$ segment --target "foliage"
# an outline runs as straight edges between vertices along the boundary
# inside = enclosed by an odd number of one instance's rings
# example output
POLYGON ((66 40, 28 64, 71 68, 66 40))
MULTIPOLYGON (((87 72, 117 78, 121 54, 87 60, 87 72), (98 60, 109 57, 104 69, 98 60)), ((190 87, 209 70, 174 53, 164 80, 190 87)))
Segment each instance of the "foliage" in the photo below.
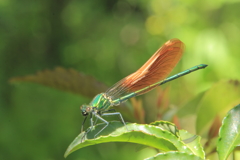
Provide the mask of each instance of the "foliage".
MULTIPOLYGON (((191 143, 195 145, 189 145, 185 144, 181 136, 189 136, 187 132, 182 131, 180 135, 173 134, 171 130, 163 129, 161 125, 150 125, 128 124, 125 126, 118 122, 111 122, 109 126, 98 136, 93 139, 94 135, 103 127, 103 125, 99 125, 92 131, 86 134, 83 132, 73 141, 66 151, 65 156, 68 156, 72 152, 83 147, 100 143, 111 142, 131 142, 149 146, 156 148, 162 151, 162 152, 177 151, 186 153, 190 155, 194 154, 203 159, 204 157, 203 149, 201 148, 199 138, 195 138, 195 140, 191 143)), ((158 122, 163 124, 168 125, 174 126, 166 122, 158 122)))
MULTIPOLYGON (((65 157, 77 150, 92 145, 109 142, 130 142, 153 147, 162 152, 151 158, 161 158, 163 155, 167 159, 172 158, 187 159, 191 157, 194 159, 205 159, 205 155, 214 154, 216 149, 218 149, 219 159, 223 160, 227 158, 229 155, 239 143, 239 134, 240 130, 238 128, 240 109, 239 111, 240 105, 237 106, 228 113, 223 122, 219 135, 218 145, 209 145, 212 141, 218 135, 218 131, 220 126, 219 119, 223 119, 226 114, 227 110, 232 108, 231 105, 240 103, 240 82, 231 80, 229 81, 221 81, 212 86, 212 87, 189 102, 177 111, 178 122, 190 115, 196 115, 196 132, 204 137, 206 141, 204 145, 205 153, 202 145, 200 142, 200 138, 190 134, 186 131, 182 130, 179 131, 175 125, 169 122, 159 121, 154 122, 149 125, 144 125, 129 123, 125 126, 119 122, 111 122, 96 138, 95 136, 105 124, 99 124, 95 126, 93 130, 88 129, 75 138, 75 139, 68 148, 65 154, 65 157), (216 99, 219 97, 223 97, 226 93, 230 96, 218 101, 211 101, 211 99, 216 99), (193 106, 192 104, 198 104, 197 106, 193 106), (211 110, 207 109, 211 106, 211 110)), ((12 78, 11 82, 25 81, 26 82, 33 82, 64 90, 70 91, 75 87, 70 87, 66 88, 64 84, 68 84, 68 86, 76 86, 78 81, 75 79, 81 77, 79 81, 85 81, 90 86, 95 84, 96 80, 87 81, 90 76, 82 76, 73 70, 66 70, 59 68, 53 71, 47 71, 39 72, 35 75, 12 78)), ((141 102, 134 98, 132 101, 134 112, 134 116, 138 122, 144 122, 144 114, 145 112, 141 102)), ((172 109, 166 108, 159 113, 163 116, 172 109)), ((163 95, 167 92, 163 91, 159 98, 163 97, 163 95)), ((88 95, 88 92, 80 92, 83 94, 88 95)), ((156 118, 159 114, 158 112, 155 116, 156 118)), ((157 111, 159 107, 156 106, 157 111)))
MULTIPOLYGON (((161 159, 165 160, 169 159, 192 159, 201 160, 205 159, 205 154, 202 146, 200 143, 200 137, 190 136, 189 133, 183 130, 180 130, 180 134, 175 134, 179 132, 176 127, 172 124, 168 122, 159 121, 151 124, 152 125, 147 125, 131 124, 129 123, 125 126, 119 122, 111 122, 109 126, 99 135, 96 137, 94 136, 105 124, 96 125, 94 129, 87 132, 83 132, 71 143, 66 152, 64 156, 68 156, 71 153, 77 150, 90 145, 95 145, 100 143, 113 142, 131 142, 146 145, 157 149, 161 152, 153 157, 147 158, 145 160, 156 159, 161 159), (183 139, 187 137, 188 135, 188 139, 183 139)), ((219 133, 219 137, 216 146, 217 150, 220 160, 226 160, 229 155, 240 143, 240 121, 239 117, 240 111, 240 104, 239 104, 228 112, 222 123, 219 133)), ((234 157, 238 159, 240 157, 234 157)))
MULTIPOLYGON (((236 1, 223 1, 171 0, 167 1, 161 0, 140 1, 128 0, 115 0, 90 1, 72 0, 68 1, 58 0, 37 0, 33 1, 1 0, 0 5, 1 11, 0 44, 0 127, 0 159, 56 159, 61 160, 68 144, 80 131, 82 119, 79 106, 90 101, 93 96, 139 68, 163 43, 172 38, 178 38, 186 44, 186 50, 182 59, 171 74, 177 73, 195 65, 203 63, 210 65, 206 70, 193 73, 160 87, 145 95, 130 100, 122 106, 114 108, 122 113, 126 122, 133 123, 149 124, 155 121, 163 120, 173 122, 180 131, 184 129, 191 133, 199 135, 207 158, 211 159, 218 159, 216 152, 217 135, 222 119, 231 108, 239 103, 238 95, 239 91, 238 82, 240 78, 239 67, 240 34, 239 11, 240 3, 236 1), (18 83, 17 79, 10 84, 9 79, 18 77, 25 78, 30 76, 31 81, 37 83, 44 81, 44 85, 69 91, 73 94, 30 83, 18 83)), ((101 143, 97 145, 82 148, 70 155, 67 159, 143 159, 158 154, 156 149, 136 144, 128 143, 101 143)), ((179 158, 186 153, 169 152, 167 156, 171 157, 178 154, 179 158)), ((236 146, 238 141, 229 143, 229 151, 225 156, 236 146)), ((238 149, 234 149, 234 156, 230 154, 229 159, 238 155, 238 149)), ((223 132, 229 129, 223 129, 223 132)))

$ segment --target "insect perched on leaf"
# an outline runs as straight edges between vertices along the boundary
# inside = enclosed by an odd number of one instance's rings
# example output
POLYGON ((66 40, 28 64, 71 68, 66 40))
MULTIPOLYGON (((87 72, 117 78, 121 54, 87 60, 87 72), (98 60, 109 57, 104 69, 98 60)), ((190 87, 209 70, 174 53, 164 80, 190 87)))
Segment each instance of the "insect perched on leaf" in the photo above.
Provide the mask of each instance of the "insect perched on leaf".
POLYGON ((165 43, 162 47, 158 49, 152 57, 139 69, 135 72, 124 78, 118 82, 110 88, 104 93, 99 93, 101 94, 96 95, 89 105, 82 105, 81 107, 82 115, 86 117, 83 122, 82 129, 88 115, 90 115, 90 120, 91 126, 89 131, 91 131, 94 125, 93 118, 96 117, 96 122, 99 118, 99 120, 106 124, 95 136, 101 132, 108 126, 109 122, 102 118, 103 116, 112 115, 118 115, 125 126, 126 126, 125 122, 120 112, 107 113, 108 111, 112 111, 111 106, 117 106, 129 99, 136 96, 143 94, 149 91, 158 86, 180 77, 190 73, 199 69, 202 69, 208 66, 204 64, 201 64, 186 70, 170 77, 166 78, 168 74, 172 71, 180 59, 183 53, 184 49, 184 43, 177 39, 171 39, 165 43))

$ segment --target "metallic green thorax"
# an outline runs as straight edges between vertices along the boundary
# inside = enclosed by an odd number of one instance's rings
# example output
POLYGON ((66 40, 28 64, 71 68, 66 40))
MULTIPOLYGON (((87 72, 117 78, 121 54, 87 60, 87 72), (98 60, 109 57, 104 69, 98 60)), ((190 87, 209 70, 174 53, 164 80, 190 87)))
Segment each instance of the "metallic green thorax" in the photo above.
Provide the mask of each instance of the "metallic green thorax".
POLYGON ((105 111, 107 110, 112 106, 111 99, 107 97, 106 96, 104 93, 99 93, 101 94, 96 95, 89 105, 90 107, 95 108, 99 111, 105 111))

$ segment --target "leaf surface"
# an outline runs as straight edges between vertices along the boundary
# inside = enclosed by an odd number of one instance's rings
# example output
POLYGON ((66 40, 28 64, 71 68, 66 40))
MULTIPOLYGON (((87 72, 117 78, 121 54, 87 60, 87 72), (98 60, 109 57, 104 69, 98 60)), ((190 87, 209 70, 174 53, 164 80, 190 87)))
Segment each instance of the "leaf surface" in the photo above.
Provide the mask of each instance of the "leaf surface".
POLYGON ((102 83, 98 81, 94 78, 90 76, 85 75, 73 69, 67 69, 60 67, 58 67, 53 70, 46 70, 40 71, 33 75, 29 75, 20 77, 15 77, 10 79, 11 84, 12 83, 19 82, 31 82, 43 85, 49 87, 50 87, 64 91, 66 91, 92 98, 93 97, 97 94, 106 91, 107 87, 102 83))
POLYGON ((235 147, 240 145, 240 104, 238 105, 228 112, 227 116, 223 119, 222 125, 219 132, 219 137, 217 145, 217 149, 219 157, 220 160, 225 160, 233 150, 235 147))
POLYGON ((112 142, 129 142, 136 143, 153 147, 161 150, 162 151, 176 151, 185 152, 191 154, 192 152, 181 140, 181 139, 177 137, 173 134, 167 130, 165 130, 160 127, 152 125, 129 123, 125 126, 120 122, 112 121, 103 131, 94 138, 95 134, 106 124, 99 124, 95 126, 93 130, 85 134, 87 132, 83 132, 78 135, 70 145, 64 155, 66 157, 71 153, 77 150, 87 146, 94 145, 101 143, 112 142))

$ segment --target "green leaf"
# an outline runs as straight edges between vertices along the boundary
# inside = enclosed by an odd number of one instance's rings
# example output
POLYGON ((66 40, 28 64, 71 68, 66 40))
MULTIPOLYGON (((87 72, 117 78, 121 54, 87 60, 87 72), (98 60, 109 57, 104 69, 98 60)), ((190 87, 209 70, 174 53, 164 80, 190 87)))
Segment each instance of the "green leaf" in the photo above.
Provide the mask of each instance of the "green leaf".
POLYGON ((161 128, 170 132, 176 136, 177 137, 179 137, 179 131, 176 126, 176 125, 173 124, 173 123, 166 121, 156 121, 149 124, 152 125, 153 125, 161 127, 161 128))
POLYGON ((228 110, 229 110, 234 106, 239 103, 240 103, 240 85, 239 81, 236 81, 231 80, 227 81, 221 81, 217 83, 206 92, 200 102, 198 106, 198 110, 196 124, 197 134, 202 134, 209 130, 210 127, 214 120, 217 115, 222 119, 226 114, 228 110))
POLYGON ((83 95, 87 97, 92 97, 101 92, 105 91, 107 88, 104 84, 98 81, 94 78, 90 76, 85 75, 73 69, 67 69, 60 67, 58 67, 53 70, 45 70, 37 72, 35 75, 29 75, 21 77, 15 77, 10 79, 11 84, 12 83, 19 82, 31 82, 43 85, 49 87, 50 87, 64 91, 70 92, 83 95))
POLYGON ((181 130, 179 131, 181 139, 182 139, 184 143, 185 141, 186 146, 188 146, 188 147, 192 152, 193 153, 199 157, 201 157, 203 160, 205 157, 205 153, 201 144, 201 137, 196 135, 191 134, 185 130, 181 130))
POLYGON ((203 159, 193 154, 186 153, 182 152, 175 152, 171 151, 171 152, 164 153, 160 153, 154 156, 154 157, 147 158, 144 160, 203 160, 203 159))
POLYGON ((150 125, 153 125, 161 127, 161 128, 170 132, 175 135, 175 136, 180 138, 192 152, 193 153, 199 157, 204 158, 205 156, 205 154, 202 146, 200 142, 201 138, 199 136, 191 134, 188 132, 184 130, 181 130, 179 131, 176 126, 172 123, 167 121, 158 121, 150 123, 150 125))
POLYGON ((240 104, 238 105, 228 112, 227 116, 223 119, 222 125, 219 132, 219 137, 217 145, 217 149, 219 157, 220 160, 225 160, 233 150, 236 146, 240 145, 240 104))
POLYGON ((66 157, 71 153, 79 149, 84 147, 101 143, 112 142, 129 142, 136 143, 153 147, 159 149, 163 151, 175 151, 177 150, 181 152, 185 152, 191 154, 192 152, 182 141, 173 134, 168 131, 161 128, 161 127, 150 125, 146 125, 131 123, 129 123, 125 126, 120 122, 113 121, 109 123, 109 124, 100 134, 99 133, 95 139, 94 137, 98 131, 102 129, 102 128, 106 124, 99 124, 94 127, 94 129, 86 134, 83 132, 78 135, 70 145, 64 155, 66 157), (127 125, 127 130, 126 128, 127 125))

